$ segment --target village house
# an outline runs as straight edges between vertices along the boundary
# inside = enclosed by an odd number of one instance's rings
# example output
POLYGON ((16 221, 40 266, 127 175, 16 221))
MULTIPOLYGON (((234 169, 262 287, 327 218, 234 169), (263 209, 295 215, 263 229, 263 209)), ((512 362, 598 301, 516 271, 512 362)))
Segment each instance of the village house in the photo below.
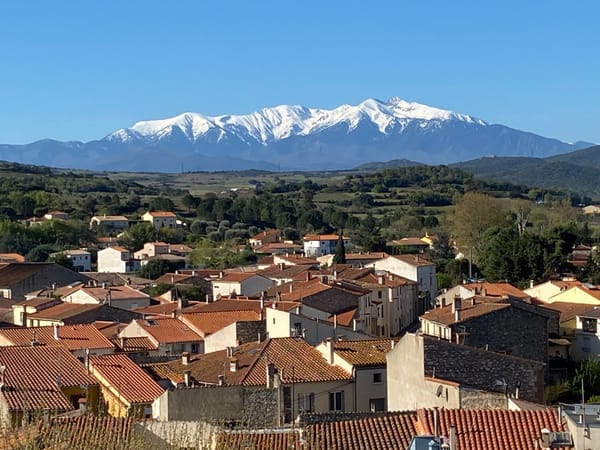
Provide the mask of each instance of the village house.
POLYGON ((64 347, 83 362, 88 355, 101 354, 110 354, 114 352, 114 346, 98 329, 91 325, 75 325, 61 326, 56 325, 52 326, 25 328, 0 328, 0 346, 43 346, 64 347))
POLYGON ((421 255, 405 254, 407 255, 394 255, 374 262, 368 267, 374 267, 376 271, 385 271, 405 278, 418 283, 418 294, 422 302, 417 310, 419 315, 429 309, 434 305, 437 292, 437 286, 436 269, 435 265, 421 255))
MULTIPOLYGON (((173 361, 167 364, 169 370, 162 371, 166 376, 175 377, 173 381, 186 380, 186 384, 197 385, 235 387, 239 389, 246 387, 259 387, 278 390, 280 394, 277 408, 283 423, 291 423, 300 413, 317 412, 340 412, 353 410, 355 405, 355 393, 352 374, 338 366, 330 364, 317 350, 299 338, 282 338, 244 344, 236 348, 194 356, 184 354, 180 360, 173 361)), ((189 395, 194 395, 194 391, 188 391, 189 395)))
POLYGON ((150 222, 156 229, 165 228, 173 228, 177 227, 177 219, 175 214, 171 212, 165 211, 148 211, 141 216, 142 221, 150 222))
POLYGON ((251 247, 261 247, 271 243, 277 243, 281 241, 281 234, 280 230, 276 229, 269 229, 261 232, 249 238, 248 242, 251 247))
MULTIPOLYGON (((335 252, 339 236, 334 234, 314 234, 312 235, 305 235, 303 238, 304 253, 306 257, 313 258, 329 254, 334 254, 335 252)), ((345 247, 348 248, 351 242, 350 237, 343 236, 343 242, 345 247)))
POLYGON ((0 267, 0 295, 7 298, 17 301, 25 300, 25 295, 30 292, 49 288, 53 286, 64 286, 79 282, 86 283, 89 279, 85 276, 56 263, 35 263, 28 262, 24 263, 11 263, 0 267))
POLYGON ((12 304, 12 317, 7 319, 12 323, 19 326, 26 326, 27 320, 27 316, 42 310, 62 303, 58 298, 46 296, 48 297, 36 297, 12 304))
POLYGON ((88 372, 84 365, 66 348, 51 346, 8 346, 0 348, 0 382, 2 386, 0 393, 0 422, 5 426, 14 428, 32 421, 37 421, 45 414, 54 415, 83 408, 93 413, 98 411, 99 399, 99 384, 88 372))
POLYGON ((63 211, 48 211, 48 212, 44 214, 43 218, 46 220, 68 220, 69 218, 69 214, 63 211))
POLYGON ((147 338, 152 344, 155 350, 154 354, 168 356, 179 355, 184 352, 197 353, 202 353, 204 349, 203 337, 191 329, 188 325, 177 318, 165 318, 157 317, 151 318, 134 320, 119 332, 118 338, 128 340, 132 338, 147 338))
POLYGON ((393 341, 389 339, 372 339, 366 340, 326 339, 316 348, 330 364, 339 366, 353 375, 356 391, 354 411, 369 411, 374 412, 387 411, 387 387, 386 364, 386 355, 393 347, 393 341))
POLYGON ((600 306, 594 306, 587 303, 553 302, 547 307, 557 311, 560 315, 560 338, 568 340, 569 344, 561 346, 554 346, 553 351, 549 352, 550 356, 559 359, 578 361, 585 360, 592 358, 598 358, 600 354, 600 330, 598 326, 598 322, 600 318, 600 306))
POLYGON ((103 215, 101 216, 94 216, 91 218, 89 228, 96 231, 100 230, 113 231, 121 231, 127 229, 129 226, 129 220, 127 217, 118 215, 103 215))
POLYGON ((106 412, 113 417, 126 417, 147 418, 152 416, 152 403, 165 391, 151 377, 125 354, 111 354, 113 355, 89 356, 88 365, 90 373, 100 384, 103 400, 106 404, 106 412))
POLYGON ((134 252, 134 258, 141 260, 150 258, 158 255, 169 254, 169 244, 162 242, 148 242, 144 244, 143 249, 134 252))
POLYGON ((91 253, 85 250, 79 250, 65 250, 61 252, 53 253, 49 256, 55 256, 61 254, 65 255, 69 259, 73 265, 73 270, 77 272, 90 272, 92 267, 91 264, 91 253))
POLYGON ((141 268, 140 260, 135 259, 130 251, 120 246, 112 246, 98 251, 97 256, 98 272, 109 272, 122 273, 135 272, 141 268))
MULTIPOLYGON (((417 322, 422 305, 418 296, 418 286, 416 282, 388 272, 378 272, 370 271, 364 275, 354 280, 360 286, 371 291, 373 301, 377 309, 377 336, 396 336, 417 322)), ((341 273, 341 278, 345 277, 345 272, 341 273)))
POLYGON ((397 249, 396 252, 400 253, 423 252, 428 249, 429 249, 430 245, 428 243, 417 237, 405 237, 400 239, 394 240, 389 244, 393 249, 397 249))
POLYGON ((213 299, 217 299, 221 296, 237 295, 246 296, 252 296, 268 289, 274 285, 274 282, 268 278, 253 272, 221 272, 218 279, 211 279, 212 287, 212 293, 213 299))
POLYGON ((94 304, 98 305, 103 304, 116 308, 130 310, 150 305, 151 300, 149 295, 142 292, 127 285, 121 286, 96 286, 80 285, 75 287, 69 292, 63 294, 61 298, 63 302, 69 303, 86 304, 94 304))
POLYGON ((57 325, 61 326, 65 325, 90 323, 104 320, 128 322, 137 318, 141 318, 141 314, 118 308, 112 307, 106 304, 80 304, 76 303, 60 302, 27 315, 23 325, 29 327, 50 326, 57 325))
POLYGON ((463 301, 457 297, 452 304, 428 311, 421 316, 421 331, 426 335, 452 342, 543 362, 547 362, 548 354, 548 340, 551 332, 558 333, 557 326, 559 314, 553 310, 508 297, 502 298, 475 296, 463 301))
POLYGON ((403 410, 414 409, 418 406, 427 407, 460 408, 492 408, 508 409, 507 396, 511 396, 539 404, 543 404, 544 372, 544 363, 455 343, 422 334, 406 333, 387 355, 388 410, 403 410))
POLYGON ((248 310, 230 311, 203 311, 188 313, 184 313, 179 316, 180 320, 201 336, 204 340, 204 347, 203 351, 207 353, 225 349, 228 347, 233 347, 245 343, 263 340, 267 337, 265 322, 262 311, 248 310))
POLYGON ((522 300, 530 304, 532 296, 508 283, 499 282, 495 283, 487 282, 477 282, 460 284, 448 289, 444 289, 436 298, 436 306, 446 305, 450 305, 455 298, 468 299, 476 295, 491 298, 503 298, 510 297, 522 300))
POLYGON ((316 345, 328 338, 335 340, 341 337, 352 340, 369 339, 369 335, 354 329, 352 321, 356 313, 356 309, 350 310, 349 315, 351 316, 349 320, 345 320, 345 314, 342 313, 338 322, 337 315, 335 321, 329 318, 324 320, 312 314, 310 309, 307 314, 304 314, 305 309, 300 302, 286 302, 280 301, 274 303, 265 309, 266 325, 267 335, 272 338, 297 337, 302 337, 305 341, 311 345, 316 345))

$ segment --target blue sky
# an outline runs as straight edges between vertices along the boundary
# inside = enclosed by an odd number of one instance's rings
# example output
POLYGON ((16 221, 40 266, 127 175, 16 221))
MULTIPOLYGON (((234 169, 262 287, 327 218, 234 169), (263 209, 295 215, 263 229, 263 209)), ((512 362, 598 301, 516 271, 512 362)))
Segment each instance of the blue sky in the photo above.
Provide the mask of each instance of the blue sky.
POLYGON ((93 140, 140 120, 164 118, 189 110, 209 115, 249 113, 263 107, 290 104, 329 108, 345 103, 356 104, 369 97, 385 100, 392 96, 477 116, 483 119, 567 141, 584 140, 600 143, 600 35, 597 31, 600 3, 591 0, 522 2, 506 0, 491 6, 479 1, 296 1, 230 1, 226 2, 129 0, 69 1, 5 1, 0 7, 0 143, 25 143, 46 137, 62 140, 93 140))

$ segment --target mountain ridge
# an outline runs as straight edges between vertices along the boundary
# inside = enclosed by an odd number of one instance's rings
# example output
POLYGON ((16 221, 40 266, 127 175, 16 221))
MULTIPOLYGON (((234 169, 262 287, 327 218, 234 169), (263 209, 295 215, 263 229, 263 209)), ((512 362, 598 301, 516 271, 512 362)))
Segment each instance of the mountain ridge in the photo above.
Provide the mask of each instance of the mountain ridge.
POLYGON ((367 99, 357 105, 342 105, 332 109, 312 108, 299 105, 281 105, 247 114, 211 116, 188 112, 168 118, 135 122, 131 127, 118 129, 101 139, 85 142, 72 141, 63 142, 46 139, 23 145, 0 145, 0 158, 22 163, 83 169, 135 171, 146 170, 163 172, 260 169, 265 170, 310 170, 347 169, 370 161, 404 159, 427 164, 446 164, 469 160, 486 155, 543 157, 557 155, 593 145, 581 142, 573 144, 496 124, 490 124, 479 118, 449 110, 429 106, 392 97, 387 101, 367 99))

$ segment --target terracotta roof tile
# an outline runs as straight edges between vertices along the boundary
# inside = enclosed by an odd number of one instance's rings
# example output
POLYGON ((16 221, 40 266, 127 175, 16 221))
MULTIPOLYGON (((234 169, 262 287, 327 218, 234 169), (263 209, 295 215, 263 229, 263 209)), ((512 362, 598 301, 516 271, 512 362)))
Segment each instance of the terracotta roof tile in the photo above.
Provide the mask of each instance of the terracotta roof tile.
POLYGON ((445 325, 450 325, 463 322, 470 319, 483 316, 497 311, 503 309, 512 307, 509 303, 489 302, 485 302, 470 304, 466 301, 464 301, 459 313, 459 320, 456 320, 455 313, 453 313, 453 305, 433 309, 425 312, 421 317, 424 320, 445 325))
POLYGON ((528 299, 530 296, 525 293, 521 290, 507 283, 478 282, 480 283, 468 283, 463 285, 464 288, 474 291, 476 295, 481 295, 491 297, 495 297, 510 296, 523 299, 528 299))
POLYGON ((37 319, 60 320, 64 320, 99 308, 103 305, 97 304, 80 304, 63 302, 56 305, 28 315, 28 319, 37 319))
POLYGON ((293 338, 273 338, 259 343, 255 342, 241 345, 236 350, 233 357, 237 360, 238 368, 234 373, 228 370, 224 372, 224 367, 228 367, 229 358, 225 350, 196 356, 188 365, 183 365, 180 360, 169 363, 170 368, 178 373, 189 370, 193 379, 200 383, 211 384, 218 384, 220 375, 225 375, 227 385, 241 385, 260 386, 266 384, 266 362, 272 363, 279 372, 283 383, 288 384, 293 383, 346 380, 350 380, 353 376, 341 368, 327 363, 319 351, 301 339, 293 338))
POLYGON ((373 259, 372 260, 382 259, 389 256, 386 252, 368 252, 364 253, 346 253, 346 261, 361 260, 373 259))
POLYGON ((6 367, 5 374, 5 383, 2 394, 11 410, 22 409, 30 409, 37 410, 47 408, 67 411, 73 409, 73 405, 61 391, 61 387, 71 387, 83 385, 97 385, 96 380, 88 374, 83 364, 64 347, 36 346, 34 347, 0 347, 0 364, 6 367))
POLYGON ((260 321, 260 313, 253 310, 243 310, 241 311, 228 311, 206 312, 185 313, 181 316, 181 320, 192 328, 202 336, 204 337, 238 321, 260 321))
POLYGON ((125 354, 115 354, 111 355, 98 355, 89 357, 89 362, 92 374, 106 387, 125 400, 130 404, 139 403, 148 403, 152 402, 164 392, 164 391, 152 378, 130 359, 125 354))
POLYGON ((315 415, 316 421, 306 426, 306 436, 307 448, 314 449, 373 450, 392 450, 407 449, 413 436, 417 435, 417 430, 415 426, 416 418, 416 412, 391 412, 387 413, 375 413, 346 419, 343 414, 339 420, 328 420, 318 419, 320 415, 315 415))
POLYGON ((131 352, 150 351, 158 349, 158 345, 150 339, 146 337, 129 337, 125 338, 116 338, 111 341, 124 352, 131 352))
POLYGON ((265 431, 254 432, 247 431, 241 432, 219 432, 216 437, 216 448, 221 449, 242 449, 251 448, 255 450, 287 450, 291 448, 300 450, 306 448, 301 442, 299 433, 293 430, 289 430, 278 432, 264 432, 265 431))
MULTIPOLYGON (((565 431, 558 419, 556 410, 550 408, 542 410, 510 411, 502 410, 437 409, 439 431, 442 436, 448 436, 450 425, 456 426, 457 449, 468 450, 493 449, 498 450, 529 450, 536 447, 534 442, 539 440, 541 430, 545 428, 551 431, 565 431)), ((419 424, 422 428, 424 435, 433 435, 435 430, 434 423, 434 409, 419 409, 417 413, 419 424)))
POLYGON ((392 348, 392 339, 369 339, 371 340, 339 341, 334 342, 334 350, 336 354, 353 366, 363 366, 386 365, 386 355, 392 348))
POLYGON ((34 339, 39 345, 58 346, 62 346, 71 351, 90 349, 88 350, 114 349, 114 345, 93 325, 66 325, 57 327, 58 341, 54 337, 54 327, 50 326, 25 328, 10 328, 0 329, 0 336, 2 340, 14 346, 30 346, 34 339))
POLYGON ((186 324, 180 320, 175 318, 156 318, 154 319, 146 319, 136 320, 139 326, 151 335, 158 343, 163 343, 201 342, 203 338, 195 332, 186 324))
POLYGON ((148 214, 153 217, 171 217, 175 218, 176 216, 173 212, 165 211, 149 211, 148 214))
POLYGON ((59 418, 52 420, 47 424, 42 423, 35 437, 35 448, 84 450, 82 449, 130 450, 148 447, 149 443, 145 442, 142 431, 135 426, 135 421, 130 418, 116 418, 108 416, 101 416, 85 415, 71 418, 59 418))
POLYGON ((584 315, 588 313, 598 314, 598 310, 595 306, 588 303, 555 302, 548 304, 544 304, 545 307, 560 312, 560 323, 565 322, 573 319, 577 316, 584 315))
POLYGON ((435 265, 423 255, 419 254, 403 254, 401 255, 393 255, 392 257, 396 259, 404 262, 414 266, 430 266, 435 265))
MULTIPOLYGON (((339 237, 338 235, 334 234, 314 234, 310 235, 306 235, 303 237, 303 241, 337 241, 339 237)), ((350 238, 344 235, 343 239, 345 240, 349 240, 350 238)))

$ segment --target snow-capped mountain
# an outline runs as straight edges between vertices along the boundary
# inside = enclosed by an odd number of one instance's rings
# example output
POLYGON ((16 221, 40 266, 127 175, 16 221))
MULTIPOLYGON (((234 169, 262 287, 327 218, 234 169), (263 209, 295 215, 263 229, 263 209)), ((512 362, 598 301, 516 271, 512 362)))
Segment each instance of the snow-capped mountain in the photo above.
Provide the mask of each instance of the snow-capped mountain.
POLYGON ((19 162, 88 169, 151 171, 264 169, 335 169, 350 168, 369 161, 383 161, 402 158, 425 163, 443 163, 458 162, 492 154, 503 156, 548 156, 591 146, 586 143, 571 144, 498 125, 492 125, 471 116, 407 101, 394 97, 386 101, 368 99, 357 105, 342 105, 332 110, 282 105, 245 115, 210 116, 189 112, 171 118, 138 122, 128 128, 119 129, 100 140, 86 143, 44 140, 21 146, 0 146, 0 158, 19 162))

